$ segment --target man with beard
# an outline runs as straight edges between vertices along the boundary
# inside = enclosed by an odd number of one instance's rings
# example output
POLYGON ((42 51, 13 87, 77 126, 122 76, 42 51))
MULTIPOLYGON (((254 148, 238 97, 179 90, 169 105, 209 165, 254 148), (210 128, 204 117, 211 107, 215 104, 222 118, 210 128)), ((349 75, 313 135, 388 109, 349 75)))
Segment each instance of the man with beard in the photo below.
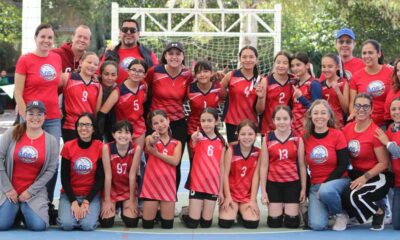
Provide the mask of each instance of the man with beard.
POLYGON ((78 69, 80 60, 86 50, 90 46, 91 36, 91 32, 89 27, 85 25, 80 25, 75 29, 70 42, 63 43, 59 48, 52 49, 51 51, 59 54, 62 60, 62 72, 72 72, 78 69))

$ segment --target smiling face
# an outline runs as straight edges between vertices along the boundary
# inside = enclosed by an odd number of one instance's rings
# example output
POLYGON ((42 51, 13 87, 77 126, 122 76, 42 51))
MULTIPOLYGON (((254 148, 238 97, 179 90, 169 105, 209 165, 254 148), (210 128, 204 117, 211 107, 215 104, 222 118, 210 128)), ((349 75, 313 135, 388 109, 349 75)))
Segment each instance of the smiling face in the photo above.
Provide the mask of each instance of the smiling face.
POLYGON ((168 66, 169 66, 172 68, 177 68, 181 67, 184 59, 184 53, 178 49, 176 48, 171 48, 171 49, 165 52, 164 56, 168 66))
POLYGON ((212 71, 205 69, 200 69, 195 75, 195 77, 198 83, 203 84, 203 85, 208 83, 211 82, 211 79, 213 75, 212 71))
POLYGON ((94 130, 93 123, 89 117, 85 116, 83 116, 78 120, 77 129, 78 134, 81 140, 82 139, 84 141, 90 141, 94 132, 94 130))
POLYGON ((122 47, 123 48, 132 48, 136 46, 137 46, 137 42, 139 39, 140 34, 138 30, 138 27, 135 22, 124 22, 120 30, 120 34, 119 35, 122 47), (125 30, 126 29, 131 29, 128 31, 124 32, 125 30))
POLYGON ((72 38, 72 49, 75 50, 82 52, 86 50, 90 45, 91 37, 91 32, 89 28, 83 27, 81 26, 76 29, 72 38))
POLYGON ((350 58, 352 57, 352 53, 354 49, 355 45, 355 41, 350 37, 348 35, 344 35, 340 37, 340 38, 336 40, 336 48, 338 53, 341 58, 346 59, 350 58))
POLYGON ((333 79, 337 76, 337 72, 340 68, 340 67, 335 61, 335 60, 330 57, 324 57, 322 60, 321 64, 322 66, 322 72, 324 75, 326 79, 333 79))
POLYGON ((258 59, 255 52, 251 49, 245 49, 241 52, 240 59, 240 63, 242 68, 248 70, 253 70, 258 61, 258 59))
POLYGON ((312 122, 314 125, 315 129, 319 129, 323 130, 328 128, 328 122, 331 116, 330 117, 329 110, 322 104, 318 104, 314 106, 314 107, 311 111, 311 118, 312 122))
POLYGON ((396 100, 392 101, 392 102, 390 106, 390 114, 393 121, 397 123, 400 123, 400 100, 396 100))
POLYGON ((217 123, 217 121, 211 113, 204 112, 206 113, 202 113, 200 117, 200 122, 201 128, 204 132, 204 133, 208 135, 208 136, 213 134, 215 130, 217 123))
POLYGON ((274 62, 274 68, 275 72, 279 75, 287 75, 289 70, 289 59, 284 55, 281 55, 277 56, 274 62))
POLYGON ((36 108, 35 108, 26 112, 25 118, 26 120, 27 128, 30 129, 37 129, 42 128, 42 126, 45 120, 45 113, 36 108))
POLYGON ((98 68, 99 62, 99 58, 94 54, 89 54, 91 55, 87 55, 84 59, 82 59, 80 64, 81 66, 81 73, 82 73, 88 76, 93 76, 95 75, 98 68))
POLYGON ((116 142, 120 145, 125 145, 129 144, 130 141, 131 143, 132 137, 132 133, 130 132, 126 129, 120 129, 112 133, 112 135, 116 142))
POLYGON ((288 112, 284 109, 279 109, 275 114, 274 119, 273 117, 273 122, 277 130, 281 132, 285 132, 289 130, 292 122, 292 120, 288 112))
POLYGON ((362 59, 367 67, 373 67, 379 64, 378 61, 378 60, 381 56, 381 52, 378 52, 374 45, 370 43, 366 43, 362 48, 362 59))
POLYGON ((358 121, 362 121, 370 119, 370 117, 372 113, 372 108, 371 103, 369 99, 362 97, 360 97, 355 100, 354 108, 355 112, 355 119, 358 121))
POLYGON ((293 59, 291 62, 291 70, 293 74, 300 78, 308 73, 308 69, 309 65, 297 59, 293 59))
POLYGON ((54 41, 54 33, 53 29, 49 28, 44 28, 39 31, 37 36, 35 37, 35 41, 37 49, 38 50, 41 52, 47 52, 53 47, 54 41))
POLYGON ((152 124, 152 129, 160 134, 160 136, 167 134, 168 134, 169 122, 169 120, 163 116, 159 114, 154 116, 153 116, 151 120, 152 124))
POLYGON ((254 143, 256 139, 256 133, 253 128, 252 129, 249 125, 245 125, 239 130, 238 135, 238 140, 241 146, 248 148, 253 146, 254 143))
POLYGON ((102 83, 104 86, 109 87, 113 86, 116 81, 118 77, 118 74, 117 69, 114 65, 110 64, 106 65, 108 66, 105 66, 103 71, 101 75, 102 83))
POLYGON ((144 79, 146 75, 145 68, 140 64, 132 64, 128 70, 128 76, 129 80, 133 81, 134 82, 138 83, 144 79))

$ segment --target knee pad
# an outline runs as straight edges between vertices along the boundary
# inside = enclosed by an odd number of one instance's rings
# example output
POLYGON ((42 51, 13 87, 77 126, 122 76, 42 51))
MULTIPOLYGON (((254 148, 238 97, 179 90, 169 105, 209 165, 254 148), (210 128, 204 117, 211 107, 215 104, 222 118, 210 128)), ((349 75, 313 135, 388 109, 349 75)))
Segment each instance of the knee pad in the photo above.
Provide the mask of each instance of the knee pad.
POLYGON ((257 228, 259 224, 259 220, 254 221, 248 220, 244 220, 243 218, 243 226, 248 229, 255 229, 257 228))
POLYGON ((201 228, 210 228, 212 224, 212 219, 210 220, 206 220, 202 218, 201 217, 200 224, 201 228))
POLYGON ((172 229, 173 227, 174 219, 169 220, 163 219, 161 217, 161 228, 166 229, 172 229))
POLYGON ((145 229, 150 229, 154 228, 154 219, 150 220, 146 220, 142 218, 142 227, 145 229))
POLYGON ((294 216, 286 215, 284 217, 284 223, 285 227, 290 228, 298 228, 300 225, 300 219, 299 215, 294 216))
POLYGON ((122 214, 121 217, 123 221, 126 226, 126 227, 131 228, 136 228, 138 225, 138 217, 134 218, 127 217, 122 214))
POLYGON ((197 220, 192 218, 188 215, 183 215, 182 218, 184 223, 187 228, 191 228, 192 229, 197 228, 200 221, 201 220, 197 220))
POLYGON ((230 220, 220 219, 219 217, 218 222, 219 227, 224 228, 231 228, 233 226, 234 222, 234 220, 230 220))
POLYGON ((101 227, 104 228, 109 228, 113 227, 114 223, 114 221, 115 217, 110 217, 112 218, 105 218, 103 219, 99 218, 99 222, 101 227))
POLYGON ((274 217, 268 216, 267 221, 267 225, 271 228, 278 228, 282 227, 283 221, 283 215, 279 215, 281 216, 274 217))

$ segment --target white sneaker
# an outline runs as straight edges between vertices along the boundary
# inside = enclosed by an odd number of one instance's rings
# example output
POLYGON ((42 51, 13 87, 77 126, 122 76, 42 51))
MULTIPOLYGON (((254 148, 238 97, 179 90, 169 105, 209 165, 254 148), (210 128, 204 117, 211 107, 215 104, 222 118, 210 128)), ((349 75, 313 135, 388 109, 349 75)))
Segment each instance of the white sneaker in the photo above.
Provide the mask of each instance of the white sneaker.
POLYGON ((332 228, 332 230, 337 231, 342 231, 346 229, 349 218, 347 214, 341 213, 343 214, 338 214, 336 215, 336 219, 334 224, 332 228))

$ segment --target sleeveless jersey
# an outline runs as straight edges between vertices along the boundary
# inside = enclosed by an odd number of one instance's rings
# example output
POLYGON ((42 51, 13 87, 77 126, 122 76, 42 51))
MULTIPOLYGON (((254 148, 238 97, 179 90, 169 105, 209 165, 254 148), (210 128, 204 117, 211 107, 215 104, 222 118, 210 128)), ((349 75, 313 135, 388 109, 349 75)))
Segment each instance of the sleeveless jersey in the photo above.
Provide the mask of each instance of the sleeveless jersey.
POLYGON ((146 126, 145 121, 143 116, 144 110, 143 105, 146 99, 147 93, 147 84, 143 81, 138 87, 137 91, 133 92, 123 83, 117 88, 118 96, 118 100, 114 107, 115 112, 117 121, 124 120, 128 120, 132 124, 134 132, 133 134, 133 138, 137 138, 146 132, 146 126))
POLYGON ((187 94, 191 111, 188 117, 187 126, 187 131, 190 136, 197 130, 197 127, 200 127, 200 116, 205 108, 210 107, 217 109, 220 101, 221 87, 219 82, 214 81, 211 86, 208 92, 204 93, 198 88, 196 82, 191 83, 188 88, 187 94))
MULTIPOLYGON (((400 159, 393 156, 391 156, 392 161, 391 162, 392 170, 395 176, 395 185, 396 187, 400 187, 400 159)), ((400 131, 393 131, 393 122, 388 128, 386 132, 387 135, 390 141, 393 141, 397 143, 397 145, 400 145, 400 131)))
POLYGON ((69 75, 69 78, 63 91, 63 95, 65 118, 63 128, 73 130, 75 129, 75 123, 80 115, 85 112, 88 112, 95 115, 97 100, 99 95, 101 84, 92 80, 86 84, 78 73, 73 73, 69 75))
POLYGON ((194 156, 192 166, 190 172, 190 190, 198 192, 206 193, 214 195, 217 195, 220 189, 220 181, 221 177, 220 172, 220 166, 221 156, 223 152, 224 148, 224 144, 220 138, 216 136, 214 139, 210 139, 205 135, 200 141, 198 141, 194 149, 194 156))
MULTIPOLYGON (((307 109, 301 102, 294 98, 293 99, 293 106, 292 110, 293 118, 292 128, 294 132, 297 136, 302 136, 304 130, 303 121, 304 120, 307 109)), ((312 83, 315 79, 313 77, 309 77, 311 78, 309 79, 300 86, 297 83, 297 87, 301 90, 303 97, 304 97, 309 101, 311 101, 311 85, 312 83)))
MULTIPOLYGON (((340 129, 344 127, 345 120, 344 122, 344 113, 342 110, 339 99, 335 90, 327 85, 327 80, 323 80, 321 83, 322 92, 323 98, 324 99, 328 102, 332 109, 338 120, 340 129)), ((345 85, 347 84, 347 79, 342 78, 340 79, 339 79, 337 84, 339 88, 343 95, 345 85)))
POLYGON ((256 147, 253 147, 249 155, 245 158, 242 153, 239 144, 231 145, 230 147, 232 151, 231 167, 229 175, 229 183, 231 195, 234 202, 242 203, 246 203, 250 201, 251 195, 251 190, 253 177, 256 169, 260 152, 260 149, 256 147))
POLYGON ((298 164, 297 155, 298 157, 298 150, 299 138, 292 133, 289 136, 283 143, 276 137, 274 132, 270 131, 266 137, 267 140, 266 144, 268 151, 269 158, 268 177, 267 176, 268 181, 279 182, 287 182, 296 181, 300 179, 299 175, 298 164))
MULTIPOLYGON (((142 187, 142 191, 139 197, 150 199, 170 202, 174 202, 177 200, 176 193, 176 167, 171 165, 160 159, 150 154, 149 155, 147 161, 143 183, 142 187)), ((160 153, 167 155, 172 156, 176 147, 179 141, 171 138, 168 143, 164 144, 162 141, 158 141, 155 146, 160 153)))

